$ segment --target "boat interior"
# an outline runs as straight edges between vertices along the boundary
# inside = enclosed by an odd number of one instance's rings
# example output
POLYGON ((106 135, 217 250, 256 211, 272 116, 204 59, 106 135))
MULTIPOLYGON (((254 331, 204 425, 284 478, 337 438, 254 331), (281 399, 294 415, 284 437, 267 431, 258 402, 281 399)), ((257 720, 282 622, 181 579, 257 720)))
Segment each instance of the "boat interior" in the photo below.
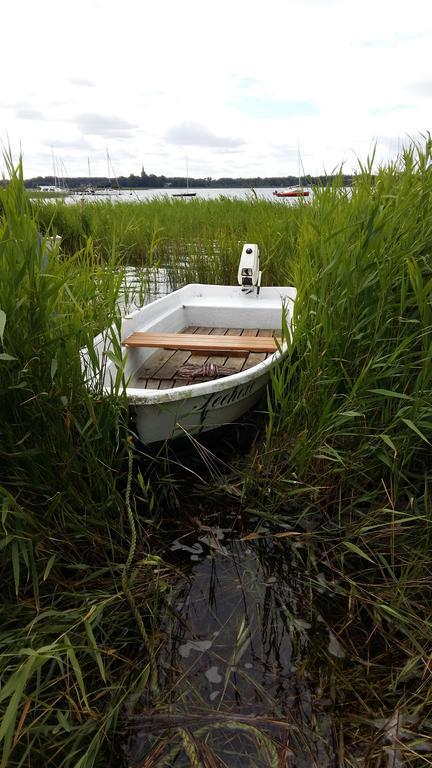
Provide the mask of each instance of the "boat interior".
POLYGON ((176 349, 174 342, 169 349, 160 348, 155 350, 144 362, 134 375, 129 385, 135 388, 152 389, 168 389, 206 381, 246 370, 261 362, 274 352, 275 348, 270 348, 266 351, 255 351, 249 348, 258 345, 261 337, 264 342, 274 339, 281 339, 281 329, 264 329, 187 326, 176 337, 196 335, 198 342, 195 349, 176 349), (227 347, 232 347, 230 339, 242 337, 247 342, 243 345, 236 343, 235 347, 250 347, 241 349, 212 350, 210 344, 201 343, 200 338, 210 337, 226 337, 227 347), (186 376, 189 370, 190 377, 186 376))

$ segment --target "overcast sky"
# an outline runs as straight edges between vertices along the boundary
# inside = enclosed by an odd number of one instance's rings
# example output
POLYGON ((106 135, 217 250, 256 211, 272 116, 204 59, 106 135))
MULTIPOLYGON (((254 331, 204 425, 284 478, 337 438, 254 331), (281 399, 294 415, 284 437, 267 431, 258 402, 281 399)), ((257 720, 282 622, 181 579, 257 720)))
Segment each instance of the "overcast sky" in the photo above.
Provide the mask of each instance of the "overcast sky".
POLYGON ((379 162, 391 160, 408 139, 430 131, 432 119, 432 1, 424 0, 216 0, 5 0, 1 10, 0 138, 17 156, 22 148, 25 177, 53 174, 53 163, 67 176, 88 175, 89 163, 92 176, 107 175, 107 149, 116 175, 140 174, 142 164, 148 174, 184 175, 187 159, 190 177, 296 175, 299 167, 299 148, 304 173, 331 172, 342 164, 346 172, 351 172, 376 143, 379 162))

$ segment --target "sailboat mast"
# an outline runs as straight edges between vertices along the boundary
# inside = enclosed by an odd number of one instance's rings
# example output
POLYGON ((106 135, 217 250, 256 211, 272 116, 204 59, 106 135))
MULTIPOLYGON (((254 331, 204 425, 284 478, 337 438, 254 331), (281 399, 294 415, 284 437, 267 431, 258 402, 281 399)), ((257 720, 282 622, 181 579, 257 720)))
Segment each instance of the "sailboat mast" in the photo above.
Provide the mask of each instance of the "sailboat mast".
POLYGON ((108 150, 106 147, 107 166, 108 170, 108 183, 110 188, 111 186, 111 179, 110 172, 111 174, 110 167, 110 160, 108 150))
POLYGON ((298 154, 298 180, 299 188, 301 188, 300 177, 300 155, 299 138, 297 142, 298 154))
POLYGON ((56 188, 57 186, 57 182, 56 167, 54 155, 53 151, 53 147, 51 144, 51 151, 53 167, 54 185, 56 188))

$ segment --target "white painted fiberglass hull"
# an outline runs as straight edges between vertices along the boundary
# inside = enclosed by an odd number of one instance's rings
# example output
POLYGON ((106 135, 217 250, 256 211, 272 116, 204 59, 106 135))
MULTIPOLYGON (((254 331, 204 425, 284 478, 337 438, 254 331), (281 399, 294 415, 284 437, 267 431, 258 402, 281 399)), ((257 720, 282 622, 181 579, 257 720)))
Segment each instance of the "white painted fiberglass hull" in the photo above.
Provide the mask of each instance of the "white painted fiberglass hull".
MULTIPOLYGON (((258 376, 255 372, 250 381, 241 383, 232 382, 225 390, 215 387, 222 382, 221 378, 211 383, 215 385, 210 393, 202 394, 195 394, 191 397, 156 403, 140 403, 135 405, 137 430, 141 440, 146 443, 169 439, 186 434, 196 434, 235 422, 258 402, 269 379, 268 371, 258 376)), ((133 397, 130 402, 134 403, 133 397)))
MULTIPOLYGON (((247 370, 218 379, 167 389, 151 389, 140 386, 138 372, 153 353, 155 349, 122 347, 125 368, 126 394, 130 405, 135 411, 137 432, 142 442, 148 444, 177 437, 186 433, 195 434, 234 422, 258 402, 269 380, 271 369, 285 352, 286 346, 282 345, 281 349, 247 370)), ((273 329, 281 329, 283 314, 290 329, 296 290, 291 287, 279 287, 261 288, 260 294, 243 292, 238 286, 213 286, 191 284, 139 309, 122 320, 120 334, 122 343, 135 331, 176 333, 189 326, 273 329)), ((108 360, 106 334, 95 338, 94 350, 99 359, 104 359, 104 387, 106 392, 112 391, 116 375, 115 363, 108 360)))

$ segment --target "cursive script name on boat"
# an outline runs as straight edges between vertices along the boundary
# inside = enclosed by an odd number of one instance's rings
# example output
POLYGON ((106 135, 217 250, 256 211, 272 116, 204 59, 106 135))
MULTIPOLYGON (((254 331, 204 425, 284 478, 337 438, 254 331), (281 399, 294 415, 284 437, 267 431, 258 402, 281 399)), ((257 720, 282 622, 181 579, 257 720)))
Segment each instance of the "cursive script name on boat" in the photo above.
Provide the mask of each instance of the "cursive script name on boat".
POLYGON ((239 387, 234 388, 224 392, 220 392, 212 393, 205 402, 195 406, 193 410, 200 410, 207 411, 213 408, 220 408, 234 403, 247 397, 256 389, 256 390, 260 389, 262 385, 257 387, 256 382, 252 381, 239 387))

